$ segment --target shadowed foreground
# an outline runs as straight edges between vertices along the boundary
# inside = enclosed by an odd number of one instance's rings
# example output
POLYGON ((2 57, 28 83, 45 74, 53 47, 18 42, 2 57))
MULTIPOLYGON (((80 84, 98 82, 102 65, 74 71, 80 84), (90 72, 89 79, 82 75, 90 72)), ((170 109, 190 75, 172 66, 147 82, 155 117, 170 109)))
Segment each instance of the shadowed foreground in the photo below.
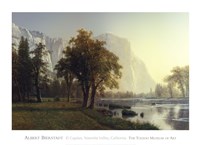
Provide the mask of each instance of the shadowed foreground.
POLYGON ((94 110, 87 109, 83 110, 81 109, 79 104, 75 104, 64 102, 45 102, 41 103, 14 103, 12 107, 12 129, 15 130, 110 130, 114 129, 123 130, 134 130, 134 129, 138 130, 142 129, 144 130, 148 130, 159 129, 156 127, 148 123, 143 124, 137 123, 132 123, 121 119, 113 118, 105 116, 94 110))

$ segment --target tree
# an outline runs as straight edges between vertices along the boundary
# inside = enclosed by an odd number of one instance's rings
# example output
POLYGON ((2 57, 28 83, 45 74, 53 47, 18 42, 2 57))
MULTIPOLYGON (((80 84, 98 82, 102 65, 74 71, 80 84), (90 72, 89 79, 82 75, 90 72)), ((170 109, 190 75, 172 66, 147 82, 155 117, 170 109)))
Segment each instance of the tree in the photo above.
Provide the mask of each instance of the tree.
POLYGON ((189 66, 188 65, 184 67, 183 68, 183 75, 184 81, 186 92, 186 97, 189 97, 189 66))
POLYGON ((163 92, 163 87, 159 84, 157 84, 155 88, 155 93, 156 97, 161 97, 163 92))
POLYGON ((177 67, 179 66, 175 67, 171 70, 171 72, 172 74, 166 77, 165 80, 167 83, 168 81, 168 86, 172 86, 171 87, 175 85, 176 84, 181 92, 183 97, 189 96, 189 66, 181 67, 177 67))
POLYGON ((43 77, 44 77, 47 70, 47 62, 44 61, 43 58, 47 53, 45 50, 45 45, 44 45, 42 43, 36 44, 36 49, 35 49, 30 53, 33 54, 32 61, 33 71, 34 83, 36 91, 36 97, 38 102, 42 102, 41 96, 40 85, 42 78, 43 77))
POLYGON ((56 77, 51 84, 51 93, 52 97, 56 98, 60 98, 61 94, 61 86, 60 82, 56 77))
POLYGON ((29 99, 30 92, 32 87, 32 75, 31 77, 32 70, 31 59, 29 53, 29 47, 28 40, 23 37, 21 37, 21 38, 18 49, 18 65, 17 69, 18 75, 18 83, 20 90, 22 98, 22 101, 24 101, 26 97, 29 99))
POLYGON ((15 101, 21 101, 21 94, 19 86, 18 77, 18 68, 19 64, 18 59, 18 54, 16 49, 14 48, 15 44, 12 44, 12 100, 15 101))
POLYGON ((122 66, 118 64, 118 62, 119 58, 111 52, 107 50, 104 46, 105 42, 93 39, 92 38, 92 32, 89 32, 83 29, 79 29, 81 30, 78 30, 78 34, 76 37, 72 37, 70 41, 69 40, 69 44, 64 52, 64 58, 61 59, 57 64, 65 67, 61 67, 65 70, 65 74, 67 74, 67 72, 71 72, 78 80, 82 89, 83 95, 83 102, 82 106, 83 108, 87 107, 89 96, 91 98, 89 107, 93 109, 95 97, 97 90, 101 91, 107 87, 111 89, 113 88, 117 88, 118 84, 117 79, 121 78, 121 74, 120 70, 122 66))
POLYGON ((40 79, 40 83, 41 95, 45 97, 51 97, 51 83, 52 83, 50 78, 46 73, 43 77, 39 77, 42 79, 40 79))
MULTIPOLYGON (((70 67, 68 63, 70 63, 67 60, 67 58, 61 58, 57 64, 54 69, 57 70, 57 77, 64 77, 66 83, 66 87, 67 91, 66 90, 67 95, 66 93, 67 97, 67 98, 68 103, 70 98, 72 85, 74 79, 74 75, 72 73, 70 69, 70 67)), ((65 50, 68 51, 69 51, 69 49, 65 50)), ((64 52, 67 53, 69 52, 64 52)))
POLYGON ((89 64, 91 60, 91 56, 90 56, 89 52, 92 46, 93 41, 91 38, 92 33, 86 31, 82 29, 77 32, 79 33, 76 38, 74 36, 69 42, 69 46, 67 46, 67 51, 64 52, 66 59, 67 63, 68 62, 70 70, 76 77, 78 79, 82 89, 83 95, 83 102, 82 106, 83 108, 87 107, 88 97, 89 99, 89 94, 91 86, 90 77, 91 73, 90 71, 89 64))
POLYGON ((174 89, 175 83, 171 76, 167 76, 164 80, 166 82, 167 82, 168 91, 171 98, 175 97, 174 96, 174 89))
POLYGON ((61 97, 66 97, 67 95, 67 89, 66 91, 67 86, 66 82, 63 78, 61 81, 61 89, 60 87, 61 91, 61 97))
POLYGON ((119 58, 111 52, 107 50, 104 46, 105 42, 97 40, 95 40, 92 48, 90 53, 91 57, 90 65, 91 79, 91 99, 90 106, 88 107, 93 108, 94 106, 94 101, 97 90, 98 88, 100 92, 101 91, 105 90, 105 86, 106 87, 111 89, 120 87, 118 85, 118 84, 117 80, 121 78, 121 74, 120 70, 122 67, 122 66, 118 64, 118 62, 119 58))

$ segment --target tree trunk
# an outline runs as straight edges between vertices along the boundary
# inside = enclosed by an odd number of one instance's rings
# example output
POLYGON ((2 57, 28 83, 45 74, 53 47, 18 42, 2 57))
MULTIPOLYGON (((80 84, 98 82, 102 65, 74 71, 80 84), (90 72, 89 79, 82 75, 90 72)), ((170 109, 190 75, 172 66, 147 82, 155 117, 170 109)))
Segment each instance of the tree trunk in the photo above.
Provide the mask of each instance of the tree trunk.
POLYGON ((30 100, 30 94, 28 90, 27 95, 28 103, 30 100))
POLYGON ((67 92, 67 102, 71 101, 69 100, 70 98, 70 89, 68 87, 67 92))
POLYGON ((83 101, 82 108, 86 108, 87 106, 88 97, 85 95, 84 94, 83 101))
POLYGON ((21 93, 20 89, 19 84, 16 78, 14 77, 15 82, 17 87, 17 91, 18 93, 17 94, 19 103, 21 100, 21 93))
POLYGON ((171 84, 168 85, 168 86, 170 97, 173 98, 173 88, 171 84))
POLYGON ((180 87, 183 97, 187 96, 185 94, 184 86, 183 88, 183 84, 180 79, 179 84, 180 82, 180 87))
POLYGON ((94 84, 92 86, 91 99, 90 105, 89 108, 92 109, 94 108, 94 104, 96 92, 96 88, 94 84))
POLYGON ((186 97, 189 97, 189 84, 186 84, 186 97))
POLYGON ((170 97, 173 98, 173 93, 172 88, 170 88, 169 93, 170 93, 170 97))
POLYGON ((25 90, 23 85, 22 89, 21 93, 22 91, 22 102, 26 101, 25 100, 25 90))
POLYGON ((87 106, 88 99, 89 97, 89 93, 85 93, 84 98, 83 96, 83 101, 82 108, 86 108, 87 106))
POLYGON ((186 97, 184 88, 181 88, 182 93, 183 97, 186 97))
POLYGON ((89 96, 89 86, 85 87, 85 90, 83 86, 82 86, 83 95, 83 99, 82 108, 86 108, 87 106, 87 104, 89 96))
POLYGON ((29 81, 27 84, 27 100, 29 103, 30 99, 31 87, 31 83, 29 81))
POLYGON ((36 89, 37 95, 36 94, 37 100, 37 102, 42 102, 41 98, 41 94, 40 89, 38 85, 36 85, 36 89))
POLYGON ((42 102, 41 98, 41 94, 39 86, 39 84, 38 75, 35 79, 35 83, 36 93, 37 102, 42 102))
POLYGON ((67 86, 67 102, 71 101, 70 100, 71 91, 72 83, 68 83, 67 86))

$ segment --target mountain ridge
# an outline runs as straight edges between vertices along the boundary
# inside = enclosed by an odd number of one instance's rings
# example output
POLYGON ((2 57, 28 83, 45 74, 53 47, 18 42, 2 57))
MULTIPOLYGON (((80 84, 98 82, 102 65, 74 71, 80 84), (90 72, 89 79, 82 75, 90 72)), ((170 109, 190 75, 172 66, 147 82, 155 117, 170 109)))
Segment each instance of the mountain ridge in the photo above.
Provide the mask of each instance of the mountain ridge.
MULTIPOLYGON (((106 43, 105 47, 119 57, 119 63, 123 66, 122 73, 122 77, 120 81, 119 79, 119 91, 131 91, 135 93, 149 92, 149 91, 155 87, 155 83, 154 81, 148 72, 146 66, 143 61, 138 58, 132 51, 130 43, 126 38, 122 38, 111 33, 105 33, 95 37, 93 38, 98 39, 106 42, 106 43)), ((17 48, 19 43, 21 36, 23 36, 28 39, 30 50, 32 50, 35 48, 35 44, 42 42, 46 47, 47 52, 48 50, 48 54, 45 58, 45 59, 49 64, 49 70, 52 71, 57 62, 62 56, 62 52, 66 46, 67 45, 67 41, 61 38, 53 38, 48 36, 41 32, 37 31, 31 31, 25 28, 20 27, 13 23, 12 26, 12 43, 15 43, 17 48)))

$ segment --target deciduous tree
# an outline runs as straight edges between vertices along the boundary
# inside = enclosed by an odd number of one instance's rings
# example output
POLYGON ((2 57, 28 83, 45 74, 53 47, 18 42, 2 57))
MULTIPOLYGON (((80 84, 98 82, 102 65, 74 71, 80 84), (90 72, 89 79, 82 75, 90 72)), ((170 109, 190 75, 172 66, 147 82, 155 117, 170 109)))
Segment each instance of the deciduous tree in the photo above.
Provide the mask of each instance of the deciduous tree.
MULTIPOLYGON (((66 59, 68 58, 61 58, 55 67, 55 70, 57 70, 57 77, 64 77, 66 84, 67 101, 69 102, 71 94, 71 90, 73 81, 75 77, 74 76, 70 69, 70 65, 68 60, 66 59)), ((64 52, 67 53, 69 52, 64 52)))
POLYGON ((177 67, 179 66, 175 67, 171 70, 171 75, 168 75, 165 79, 165 80, 168 84, 168 86, 177 85, 182 94, 183 97, 189 96, 189 66, 181 67, 177 67))
POLYGON ((79 29, 81 30, 78 30, 78 34, 76 37, 72 37, 70 41, 69 40, 69 44, 64 52, 64 58, 63 58, 59 61, 57 66, 61 65, 65 71, 65 73, 70 72, 77 78, 82 88, 83 96, 83 102, 82 107, 87 107, 89 96, 91 98, 89 107, 92 108, 94 107, 94 102, 96 93, 98 90, 102 90, 106 88, 107 87, 111 89, 116 88, 118 87, 118 83, 117 80, 121 78, 121 74, 122 75, 120 70, 122 67, 118 62, 119 58, 116 55, 109 51, 104 47, 105 43, 104 41, 97 40, 93 38, 92 37, 92 32, 89 32, 83 29, 79 29))

